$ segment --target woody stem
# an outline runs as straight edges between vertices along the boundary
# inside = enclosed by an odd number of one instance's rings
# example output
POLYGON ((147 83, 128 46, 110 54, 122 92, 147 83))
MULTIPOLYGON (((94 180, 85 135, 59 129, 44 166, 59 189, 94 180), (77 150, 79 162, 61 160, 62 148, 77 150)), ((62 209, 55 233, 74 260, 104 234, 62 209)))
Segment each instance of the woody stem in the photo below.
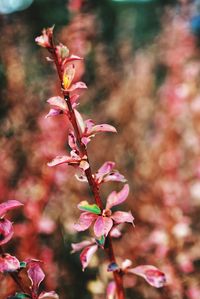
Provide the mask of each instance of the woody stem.
MULTIPOLYGON (((96 203, 102 211, 103 209, 103 203, 100 196, 99 191, 99 187, 97 183, 95 181, 93 177, 89 160, 87 151, 86 146, 82 143, 81 136, 78 126, 74 110, 71 103, 69 93, 63 90, 63 86, 62 82, 63 72, 57 56, 56 50, 54 45, 53 38, 51 41, 52 48, 48 49, 51 54, 56 66, 61 85, 61 89, 63 93, 63 96, 66 101, 68 107, 69 113, 69 119, 74 129, 77 140, 78 145, 82 155, 85 156, 89 165, 89 168, 85 170, 85 174, 87 178, 88 182, 96 203)), ((123 279, 122 274, 118 271, 114 271, 113 274, 116 285, 117 293, 117 299, 125 299, 125 294, 123 286, 123 279)), ((113 249, 111 237, 109 235, 106 240, 105 249, 106 252, 108 256, 108 258, 110 262, 111 263, 116 261, 113 249)))

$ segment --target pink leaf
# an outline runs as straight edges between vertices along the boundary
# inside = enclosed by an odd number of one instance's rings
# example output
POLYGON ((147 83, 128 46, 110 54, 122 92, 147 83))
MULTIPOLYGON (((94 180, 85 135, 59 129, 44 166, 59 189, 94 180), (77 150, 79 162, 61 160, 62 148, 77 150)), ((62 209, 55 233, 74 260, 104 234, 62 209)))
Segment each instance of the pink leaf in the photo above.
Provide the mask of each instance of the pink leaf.
POLYGON ((81 160, 80 165, 79 163, 79 168, 85 171, 86 170, 90 167, 89 163, 85 160, 81 160))
POLYGON ((112 281, 108 284, 107 288, 106 293, 106 296, 107 294, 106 299, 115 299, 116 291, 116 285, 114 281, 112 281))
POLYGON ((80 259, 82 266, 82 267, 83 272, 88 265, 93 255, 97 250, 98 249, 98 245, 92 245, 87 247, 82 251, 80 255, 80 259))
POLYGON ((80 57, 75 55, 70 55, 70 56, 64 59, 62 65, 64 65, 70 62, 78 60, 82 60, 84 59, 80 57))
POLYGON ((126 180, 123 175, 120 174, 117 170, 113 170, 115 163, 110 161, 104 163, 95 175, 95 178, 98 184, 102 183, 103 182, 113 181, 126 182, 126 180))
POLYGON ((101 237, 103 235, 107 236, 113 225, 113 223, 112 219, 108 217, 98 216, 97 220, 95 221, 94 228, 94 232, 97 237, 101 237))
POLYGON ((79 161, 75 158, 68 156, 58 156, 56 157, 52 160, 53 161, 47 163, 48 166, 51 167, 59 165, 65 163, 73 163, 71 164, 75 163, 76 164, 80 162, 81 161, 79 161))
POLYGON ((9 211, 18 207, 22 206, 23 204, 20 202, 16 200, 9 200, 5 202, 0 204, 0 217, 2 217, 9 211))
POLYGON ((44 272, 43 271, 40 266, 40 264, 41 262, 37 260, 29 260, 27 263, 28 267, 28 271, 27 271, 29 279, 31 280, 32 287, 32 291, 35 293, 37 293, 37 291, 42 281, 44 280, 45 276, 44 272))
POLYGON ((111 161, 108 161, 104 163, 99 169, 97 173, 98 174, 105 175, 109 173, 115 166, 115 163, 111 161))
POLYGON ((85 121, 86 129, 87 130, 89 131, 93 128, 94 124, 94 123, 92 119, 88 119, 85 121))
POLYGON ((106 209, 108 209, 112 208, 112 207, 120 204, 125 201, 129 193, 129 185, 128 184, 124 185, 124 186, 121 191, 117 193, 118 192, 114 191, 108 196, 107 200, 106 209))
POLYGON ((75 113, 76 119, 80 132, 83 133, 84 132, 86 127, 85 128, 85 123, 80 113, 75 109, 74 111, 75 113))
POLYGON ((58 293, 57 295, 54 291, 49 291, 51 292, 43 292, 39 295, 38 299, 59 299, 58 293))
POLYGON ((78 181, 83 182, 88 182, 87 177, 84 175, 78 175, 76 174, 75 176, 78 181))
POLYGON ((71 254, 72 253, 74 253, 79 251, 88 246, 92 245, 94 243, 94 239, 93 241, 86 240, 78 243, 73 243, 71 244, 72 248, 71 254))
POLYGON ((73 109, 78 105, 77 100, 80 96, 81 95, 75 94, 71 96, 70 99, 73 109))
POLYGON ((12 238, 14 231, 13 233, 13 228, 12 224, 9 220, 5 219, 0 219, 0 246, 5 244, 12 238))
POLYGON ((8 272, 12 272, 18 270, 20 267, 20 263, 16 257, 14 256, 9 255, 11 254, 3 254, 0 258, 0 271, 1 273, 8 272))
POLYGON ((122 236, 122 234, 118 228, 117 227, 113 227, 110 233, 110 236, 113 238, 118 238, 122 236))
POLYGON ((77 223, 75 225, 74 223, 74 228, 78 231, 84 231, 88 229, 96 218, 97 218, 97 215, 87 212, 83 212, 80 216, 80 217, 77 223))
POLYGON ((116 223, 118 224, 126 222, 131 223, 133 224, 134 218, 130 212, 129 213, 127 212, 117 211, 113 213, 111 217, 115 222, 116 223))
POLYGON ((67 104, 65 100, 59 96, 54 96, 56 97, 52 97, 47 100, 48 103, 56 108, 64 111, 67 110, 67 104))
POLYGON ((93 127, 90 132, 90 134, 94 134, 102 132, 117 132, 117 131, 113 126, 106 124, 99 124, 101 125, 97 125, 93 126, 93 127))
POLYGON ((70 88, 69 87, 68 91, 71 92, 77 89, 87 89, 87 87, 85 83, 83 82, 77 82, 73 84, 72 84, 70 88))
POLYGON ((87 145, 91 140, 91 138, 89 137, 82 137, 81 140, 84 145, 87 146, 87 145))
POLYGON ((132 273, 142 277, 152 286, 156 287, 157 288, 163 287, 166 283, 166 278, 164 273, 162 272, 157 268, 151 265, 143 265, 141 266, 140 266, 133 268, 127 270, 128 273, 132 273))
POLYGON ((103 178, 103 182, 107 182, 112 181, 122 182, 125 183, 127 181, 124 176, 120 174, 117 170, 115 170, 103 178))
POLYGON ((70 129, 68 136, 68 143, 71 149, 76 150, 77 150, 76 139, 74 132, 71 130, 70 129))
POLYGON ((56 116, 61 114, 62 112, 62 110, 53 108, 51 108, 48 113, 45 117, 46 118, 56 116))

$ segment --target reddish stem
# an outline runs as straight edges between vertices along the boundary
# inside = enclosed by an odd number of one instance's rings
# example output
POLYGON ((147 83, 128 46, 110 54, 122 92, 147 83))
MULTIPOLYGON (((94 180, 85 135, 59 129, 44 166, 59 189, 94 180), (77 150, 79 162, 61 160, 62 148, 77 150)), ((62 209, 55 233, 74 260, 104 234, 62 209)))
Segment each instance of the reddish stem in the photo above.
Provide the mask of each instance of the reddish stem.
MULTIPOLYGON (((89 165, 90 165, 88 155, 86 147, 82 142, 81 140, 81 136, 76 119, 76 117, 73 109, 71 103, 69 93, 63 90, 63 86, 62 82, 63 78, 63 72, 59 62, 54 44, 53 39, 51 39, 51 48, 48 48, 48 49, 52 56, 56 66, 61 85, 61 89, 63 93, 64 99, 66 100, 69 112, 69 119, 74 129, 76 136, 78 145, 82 155, 87 157, 87 161, 89 165)), ((85 173, 96 203, 101 209, 102 211, 103 207, 103 203, 100 196, 99 191, 99 187, 96 183, 92 175, 91 166, 90 166, 89 167, 85 172, 85 173)), ((119 271, 114 271, 113 274, 116 285, 117 293, 117 299, 125 299, 125 294, 123 286, 123 276, 121 272, 119 271)), ((108 256, 110 263, 115 262, 117 262, 116 261, 113 249, 111 237, 109 235, 106 240, 105 250, 108 256)))

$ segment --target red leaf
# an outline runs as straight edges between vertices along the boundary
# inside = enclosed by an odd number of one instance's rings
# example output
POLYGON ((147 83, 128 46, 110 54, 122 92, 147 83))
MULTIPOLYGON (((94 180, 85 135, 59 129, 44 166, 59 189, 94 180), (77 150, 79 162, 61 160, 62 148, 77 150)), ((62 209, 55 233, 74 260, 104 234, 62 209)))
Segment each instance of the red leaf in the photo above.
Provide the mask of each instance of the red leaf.
POLYGON ((103 235, 107 236, 113 225, 113 223, 112 219, 108 217, 98 216, 98 217, 94 225, 94 232, 97 237, 101 237, 103 235))
POLYGON ((16 257, 14 256, 9 255, 11 254, 3 254, 0 258, 0 272, 4 273, 5 272, 12 272, 18 270, 20 267, 20 263, 16 257))
POLYGON ((48 113, 45 117, 46 118, 59 115, 62 113, 62 110, 53 108, 51 109, 50 109, 48 113))
POLYGON ((65 163, 79 163, 80 161, 76 159, 71 157, 72 156, 58 156, 56 157, 52 160, 53 161, 47 163, 48 166, 51 167, 59 165, 65 163))
POLYGON ((87 212, 83 212, 80 216, 80 217, 77 223, 75 225, 74 223, 74 228, 78 231, 84 231, 88 229, 96 218, 99 217, 95 214, 94 214, 87 212))
POLYGON ((82 133, 84 133, 85 129, 86 128, 85 123, 81 115, 78 111, 79 110, 74 109, 75 114, 77 123, 80 131, 82 133))
POLYGON ((28 267, 28 271, 27 271, 29 279, 31 280, 32 287, 32 291, 35 293, 37 293, 39 287, 42 281, 44 280, 45 276, 44 272, 43 271, 40 266, 40 264, 41 262, 37 260, 29 260, 27 263, 28 267))
POLYGON ((164 273, 162 272, 157 268, 151 265, 143 265, 134 268, 128 269, 127 270, 128 273, 132 273, 142 277, 151 285, 157 288, 163 287, 166 283, 166 278, 164 273))
POLYGON ((89 246, 93 244, 94 244, 94 240, 90 241, 88 240, 83 241, 78 243, 73 243, 71 244, 72 248, 71 254, 72 253, 73 253, 77 252, 81 250, 87 246, 89 246))
POLYGON ((71 149, 76 150, 77 150, 76 139, 74 132, 71 130, 70 129, 68 136, 68 143, 71 149))
POLYGON ((126 222, 134 224, 133 223, 134 218, 130 212, 129 213, 127 212, 117 211, 113 213, 111 217, 117 224, 124 223, 126 222))
POLYGON ((128 184, 124 185, 124 186, 121 191, 117 193, 118 192, 114 191, 108 196, 107 200, 106 209, 108 209, 112 208, 112 207, 120 204, 125 201, 129 193, 129 185, 128 184))
POLYGON ((98 249, 98 245, 92 245, 87 247, 82 251, 80 255, 80 259, 82 266, 82 267, 83 272, 88 265, 93 255, 97 250, 98 249))
POLYGON ((116 133, 117 131, 114 127, 108 124, 99 124, 101 125, 97 125, 93 126, 94 127, 90 130, 90 134, 94 134, 102 132, 114 132, 116 133))
POLYGON ((114 281, 112 281, 108 284, 106 292, 107 297, 105 298, 110 299, 115 299, 116 291, 116 285, 114 281))
POLYGON ((0 217, 3 217, 8 211, 16 208, 23 205, 22 203, 16 200, 10 200, 1 204, 0 205, 0 217))
POLYGON ((9 220, 5 219, 0 219, 0 246, 5 244, 12 238, 14 231, 13 233, 13 228, 12 224, 9 220))
POLYGON ((54 291, 49 291, 51 292, 43 292, 39 295, 38 299, 59 299, 58 293, 57 295, 54 291))
POLYGON ((59 96, 54 96, 56 97, 52 97, 47 100, 48 103, 56 108, 64 111, 67 110, 67 104, 65 100, 59 96))
POLYGON ((66 89, 70 92, 71 92, 77 89, 87 89, 87 87, 85 83, 83 82, 77 82, 73 84, 72 84, 70 88, 66 89))

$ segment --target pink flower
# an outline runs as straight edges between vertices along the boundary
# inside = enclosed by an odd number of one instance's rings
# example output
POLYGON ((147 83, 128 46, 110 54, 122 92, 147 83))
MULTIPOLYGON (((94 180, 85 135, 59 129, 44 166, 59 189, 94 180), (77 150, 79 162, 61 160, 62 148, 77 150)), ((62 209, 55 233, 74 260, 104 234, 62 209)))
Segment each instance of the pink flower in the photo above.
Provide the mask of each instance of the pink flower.
POLYGON ((88 202, 84 201, 79 204, 78 207, 80 210, 84 211, 80 216, 79 220, 74 226, 77 231, 84 231, 89 228, 94 221, 94 232, 97 237, 107 236, 111 229, 112 229, 113 225, 122 223, 127 222, 133 224, 134 219, 131 213, 119 211, 112 213, 111 209, 112 207, 120 204, 125 201, 127 197, 129 192, 129 187, 127 183, 120 192, 113 191, 108 197, 105 209, 103 211, 95 204, 88 204, 88 202))

